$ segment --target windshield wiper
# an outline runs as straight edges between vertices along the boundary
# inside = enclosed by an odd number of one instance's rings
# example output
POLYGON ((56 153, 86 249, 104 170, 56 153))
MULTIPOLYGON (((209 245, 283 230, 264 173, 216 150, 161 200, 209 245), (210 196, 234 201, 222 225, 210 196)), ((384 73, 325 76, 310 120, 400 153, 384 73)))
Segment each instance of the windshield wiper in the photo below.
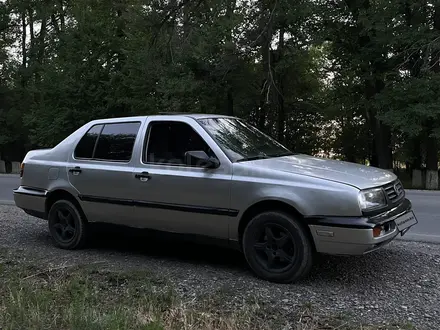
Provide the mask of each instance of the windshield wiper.
POLYGON ((295 155, 295 153, 291 152, 283 152, 285 153, 281 153, 270 155, 268 156, 272 157, 279 157, 288 156, 295 155))
POLYGON ((242 158, 238 160, 237 161, 237 162, 248 161, 256 160, 261 159, 265 159, 269 158, 268 156, 264 155, 257 155, 259 156, 255 156, 242 158))

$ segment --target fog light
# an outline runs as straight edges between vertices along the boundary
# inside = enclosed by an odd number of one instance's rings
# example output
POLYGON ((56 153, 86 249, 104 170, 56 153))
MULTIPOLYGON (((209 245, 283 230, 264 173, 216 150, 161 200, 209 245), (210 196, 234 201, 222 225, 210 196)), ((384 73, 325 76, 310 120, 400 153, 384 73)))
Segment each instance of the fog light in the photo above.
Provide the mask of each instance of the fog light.
POLYGON ((379 226, 381 225, 374 227, 373 230, 373 237, 379 237, 384 229, 383 226, 379 226))

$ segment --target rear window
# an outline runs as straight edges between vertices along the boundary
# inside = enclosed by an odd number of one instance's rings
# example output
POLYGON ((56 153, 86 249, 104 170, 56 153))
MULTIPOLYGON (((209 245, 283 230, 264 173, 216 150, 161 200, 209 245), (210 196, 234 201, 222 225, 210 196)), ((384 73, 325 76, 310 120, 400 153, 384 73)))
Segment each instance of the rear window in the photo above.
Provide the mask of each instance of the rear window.
POLYGON ((75 158, 90 159, 93 157, 93 153, 96 142, 99 135, 103 127, 103 125, 99 124, 101 125, 96 125, 91 127, 89 130, 83 137, 77 145, 77 146, 74 153, 75 157, 75 158))
POLYGON ((122 162, 127 162, 131 160, 135 141, 140 127, 141 122, 130 122, 126 123, 121 123, 101 124, 93 126, 83 137, 78 144, 74 153, 75 158, 82 159, 104 160, 122 162))
POLYGON ((140 126, 140 122, 134 122, 130 123, 122 123, 106 124, 99 137, 97 145, 93 158, 99 160, 105 160, 126 162, 130 161, 132 154, 135 142, 140 126))

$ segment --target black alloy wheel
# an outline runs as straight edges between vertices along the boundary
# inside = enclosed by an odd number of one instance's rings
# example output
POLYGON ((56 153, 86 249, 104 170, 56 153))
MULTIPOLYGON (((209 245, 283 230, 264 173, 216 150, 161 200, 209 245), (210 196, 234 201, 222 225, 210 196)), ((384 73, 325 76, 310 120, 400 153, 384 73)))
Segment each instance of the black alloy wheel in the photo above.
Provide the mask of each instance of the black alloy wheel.
POLYGON ((75 227, 75 223, 72 215, 67 208, 57 210, 56 219, 53 226, 55 230, 56 239, 63 243, 68 243, 74 239, 76 231, 75 227))
POLYGON ((259 238, 254 245, 257 259, 261 266, 271 272, 283 272, 294 264, 298 251, 295 245, 295 242, 292 235, 288 231, 287 229, 282 226, 275 223, 267 223, 264 227, 262 226, 259 234, 257 234, 259 238))
POLYGON ((260 277, 271 282, 284 283, 288 283, 295 282, 308 275, 311 269, 313 262, 313 247, 307 231, 299 221, 289 214, 277 211, 269 211, 258 214, 250 221, 245 230, 242 243, 244 253, 247 261, 252 270, 260 277))
POLYGON ((77 207, 71 202, 67 200, 59 200, 53 204, 49 212, 49 229, 55 245, 64 249, 76 249, 80 248, 85 244, 87 229, 87 222, 81 215, 77 207))

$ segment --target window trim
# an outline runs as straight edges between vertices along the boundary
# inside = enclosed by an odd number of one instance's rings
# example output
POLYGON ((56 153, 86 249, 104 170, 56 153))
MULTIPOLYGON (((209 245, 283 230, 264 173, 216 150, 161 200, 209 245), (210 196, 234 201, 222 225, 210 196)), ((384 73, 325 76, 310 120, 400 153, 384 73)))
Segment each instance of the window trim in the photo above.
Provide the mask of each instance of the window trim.
MULTIPOLYGON (((149 145, 152 125, 155 123, 167 122, 172 123, 180 123, 188 125, 205 143, 209 147, 210 147, 216 158, 219 162, 219 168, 222 165, 221 160, 215 152, 207 142, 201 135, 192 125, 185 121, 178 120, 160 119, 154 119, 149 121, 144 138, 142 146, 142 150, 140 156, 140 164, 148 166, 167 166, 176 168, 176 167, 180 168, 201 169, 207 169, 201 166, 195 166, 197 165, 192 166, 185 164, 165 163, 147 162, 145 157, 147 152, 147 148, 149 145)), ((200 124, 196 122, 198 125, 200 124)))
POLYGON ((87 130, 81 137, 77 142, 75 145, 75 147, 72 154, 73 159, 78 160, 89 160, 93 159, 93 158, 97 144, 98 141, 103 129, 105 126, 105 124, 101 123, 97 123, 89 127, 87 130), (76 151, 78 147, 79 144, 86 135, 96 126, 102 126, 98 134, 92 150, 92 156, 91 158, 87 157, 77 157, 76 155, 76 151))
POLYGON ((94 157, 97 147, 99 140, 104 129, 106 125, 104 124, 101 129, 95 142, 94 149, 93 147, 92 155, 91 159, 94 159, 94 157))
POLYGON ((124 164, 129 164, 133 159, 133 154, 135 153, 136 141, 138 138, 140 131, 142 127, 142 121, 123 121, 102 123, 97 123, 91 126, 82 136, 78 141, 73 151, 72 158, 77 161, 87 161, 104 162, 124 164), (139 124, 138 130, 135 137, 133 145, 133 150, 132 150, 130 159, 128 161, 124 160, 118 160, 106 159, 94 158, 99 140, 104 129, 106 125, 113 125, 115 124, 139 124), (91 158, 77 158, 75 155, 75 151, 79 143, 90 130, 94 127, 102 124, 102 127, 95 142, 91 158))

